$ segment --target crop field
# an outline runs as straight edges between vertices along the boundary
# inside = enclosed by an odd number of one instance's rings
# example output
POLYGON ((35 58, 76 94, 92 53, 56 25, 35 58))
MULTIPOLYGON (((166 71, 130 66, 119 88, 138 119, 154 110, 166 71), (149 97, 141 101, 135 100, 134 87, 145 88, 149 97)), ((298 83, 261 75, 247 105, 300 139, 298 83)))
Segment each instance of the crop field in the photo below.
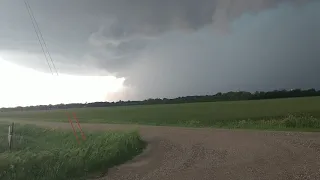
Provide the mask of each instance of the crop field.
MULTIPOLYGON (((179 126, 202 127, 250 128, 274 129, 293 128, 319 128, 318 118, 320 118, 320 97, 309 97, 305 98, 295 98, 266 100, 244 101, 220 102, 182 104, 160 105, 136 106, 111 107, 101 108, 92 108, 70 109, 68 111, 75 112, 82 123, 105 123, 128 124, 162 125, 179 126)), ((49 110, 47 111, 9 112, 4 112, 0 113, 0 120, 4 119, 15 120, 13 119, 38 121, 67 122, 66 110, 49 110)))
POLYGON ((8 124, 0 123, 0 180, 47 180, 80 179, 92 174, 107 170, 108 168, 119 164, 131 159, 142 151, 146 144, 140 138, 137 132, 99 132, 87 134, 87 140, 78 144, 72 132, 67 132, 50 129, 44 129, 29 125, 16 125, 13 141, 14 142, 12 152, 8 152, 7 137, 8 124))

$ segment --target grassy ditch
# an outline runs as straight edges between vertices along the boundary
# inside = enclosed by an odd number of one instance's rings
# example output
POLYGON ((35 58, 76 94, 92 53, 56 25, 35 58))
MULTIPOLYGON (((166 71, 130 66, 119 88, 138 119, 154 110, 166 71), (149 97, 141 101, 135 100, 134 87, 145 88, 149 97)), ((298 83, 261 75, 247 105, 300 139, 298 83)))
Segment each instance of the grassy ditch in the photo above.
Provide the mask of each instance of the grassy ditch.
POLYGON ((10 153, 7 147, 7 132, 8 126, 0 123, 0 180, 50 180, 79 179, 84 178, 93 173, 104 171, 111 167, 122 163, 131 159, 142 151, 145 145, 137 132, 107 132, 87 134, 87 141, 78 144, 72 132, 67 132, 50 129, 44 129, 29 125, 22 126, 20 125, 16 126, 15 131, 13 149, 10 153))

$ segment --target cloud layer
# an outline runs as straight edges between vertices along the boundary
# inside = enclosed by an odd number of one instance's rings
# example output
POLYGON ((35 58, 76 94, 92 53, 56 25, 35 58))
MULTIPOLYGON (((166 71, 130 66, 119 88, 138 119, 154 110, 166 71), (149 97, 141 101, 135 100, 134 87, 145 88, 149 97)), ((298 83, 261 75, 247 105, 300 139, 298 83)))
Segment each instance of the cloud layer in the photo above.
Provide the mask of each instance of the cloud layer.
MULTIPOLYGON (((318 49, 320 45, 320 11, 320 3, 316 1, 300 0, 184 0, 104 0, 87 1, 83 0, 75 1, 49 1, 29 0, 59 70, 66 73, 83 74, 113 74, 117 76, 126 78, 126 84, 133 92, 125 98, 138 99, 150 97, 171 97, 196 94, 211 94, 219 91, 240 90, 268 90, 282 88, 301 88, 318 87, 317 78, 319 78, 316 67, 320 67, 320 54, 318 49)), ((5 1, 4 5, 12 9, 0 7, 0 21, 6 23, 6 28, 0 29, 0 53, 3 58, 43 71, 48 70, 23 3, 16 1, 5 1)))

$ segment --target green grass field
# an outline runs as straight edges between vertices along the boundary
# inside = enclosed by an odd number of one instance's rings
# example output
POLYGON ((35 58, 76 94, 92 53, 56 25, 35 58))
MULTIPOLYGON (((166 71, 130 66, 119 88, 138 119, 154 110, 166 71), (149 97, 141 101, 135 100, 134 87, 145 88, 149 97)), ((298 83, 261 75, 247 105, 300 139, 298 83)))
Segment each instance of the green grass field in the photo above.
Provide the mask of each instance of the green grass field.
MULTIPOLYGON (((138 124, 159 125, 203 127, 252 128, 265 128, 269 129, 296 128, 301 125, 287 125, 291 123, 284 123, 290 119, 293 121, 303 121, 310 120, 309 125, 304 125, 300 128, 318 128, 317 125, 312 125, 320 116, 320 97, 309 97, 307 98, 294 98, 267 100, 245 101, 223 102, 201 103, 162 105, 136 106, 96 108, 69 109, 68 112, 76 112, 80 122, 99 123, 138 124)), ((53 110, 51 111, 40 111, 20 112, 0 113, 0 119, 12 119, 40 121, 53 121, 68 122, 66 114, 66 110, 53 110)))
POLYGON ((92 174, 107 170, 110 167, 125 162, 141 152, 146 145, 140 138, 137 132, 113 132, 95 133, 87 134, 87 140, 79 145, 76 140, 72 132, 67 132, 49 129, 43 129, 33 126, 16 126, 15 130, 14 143, 12 152, 8 152, 7 141, 7 133, 8 125, 3 122, 0 126, 0 180, 47 180, 80 179, 92 174))

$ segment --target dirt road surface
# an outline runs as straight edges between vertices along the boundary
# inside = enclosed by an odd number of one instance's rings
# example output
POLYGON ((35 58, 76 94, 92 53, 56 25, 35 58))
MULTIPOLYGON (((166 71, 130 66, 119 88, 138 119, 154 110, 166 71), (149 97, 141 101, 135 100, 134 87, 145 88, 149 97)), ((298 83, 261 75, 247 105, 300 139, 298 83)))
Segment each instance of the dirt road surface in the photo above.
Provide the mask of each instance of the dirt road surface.
MULTIPOLYGON (((81 124, 86 131, 101 130, 115 130, 138 129, 143 137, 149 144, 146 150, 139 156, 127 163, 114 168, 110 169, 105 177, 100 178, 99 180, 216 180, 288 180, 301 179, 305 180, 309 179, 316 180, 320 180, 320 133, 267 132, 263 131, 207 129, 186 128, 127 125, 87 124, 81 124)), ((65 128, 70 128, 69 124, 57 123, 38 123, 38 125, 65 128)))

